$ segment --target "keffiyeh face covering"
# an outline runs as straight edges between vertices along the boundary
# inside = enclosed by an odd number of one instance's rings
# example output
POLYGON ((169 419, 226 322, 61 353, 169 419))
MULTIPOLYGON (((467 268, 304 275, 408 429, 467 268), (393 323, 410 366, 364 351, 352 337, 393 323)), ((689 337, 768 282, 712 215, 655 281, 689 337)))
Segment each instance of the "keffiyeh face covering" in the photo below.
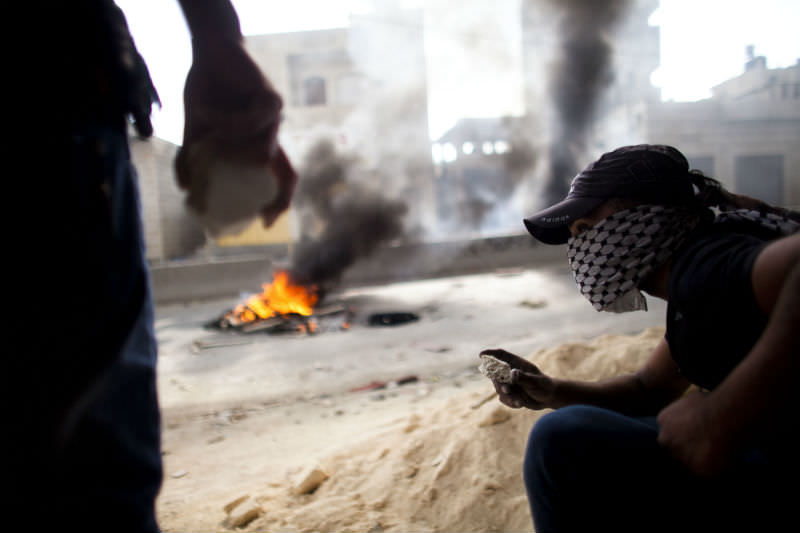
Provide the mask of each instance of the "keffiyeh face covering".
POLYGON ((746 222, 759 225, 764 229, 778 236, 786 236, 791 235, 800 231, 800 224, 786 216, 776 213, 763 213, 753 209, 739 209, 722 213, 715 219, 719 222, 746 222))
POLYGON ((637 286, 656 269, 665 263, 699 221, 699 215, 685 208, 656 205, 642 205, 615 213, 595 225, 589 230, 568 240, 568 259, 575 280, 581 292, 598 311, 624 312, 647 309, 645 298, 637 286))

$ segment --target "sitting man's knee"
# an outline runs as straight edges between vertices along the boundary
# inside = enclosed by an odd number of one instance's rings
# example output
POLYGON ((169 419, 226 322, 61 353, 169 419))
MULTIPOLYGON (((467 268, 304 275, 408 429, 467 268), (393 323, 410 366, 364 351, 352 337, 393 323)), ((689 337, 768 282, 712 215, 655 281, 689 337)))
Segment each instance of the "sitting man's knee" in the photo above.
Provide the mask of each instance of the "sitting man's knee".
POLYGON ((539 447, 546 449, 552 447, 562 448, 565 443, 574 440, 576 434, 590 429, 587 421, 591 419, 594 408, 582 405, 575 405, 562 408, 542 416, 536 423, 531 431, 529 438, 529 443, 534 443, 539 447))
POLYGON ((532 482, 535 478, 564 460, 570 461, 571 451, 585 441, 579 435, 587 430, 586 420, 593 408, 579 405, 562 408, 544 415, 535 424, 530 433, 524 460, 523 475, 527 483, 532 482))

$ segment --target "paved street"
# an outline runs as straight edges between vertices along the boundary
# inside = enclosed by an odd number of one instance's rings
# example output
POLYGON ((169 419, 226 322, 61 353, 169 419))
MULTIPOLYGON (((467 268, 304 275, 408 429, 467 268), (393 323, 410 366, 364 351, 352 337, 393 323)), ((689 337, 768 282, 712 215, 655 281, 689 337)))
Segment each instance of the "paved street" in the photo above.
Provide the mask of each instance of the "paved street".
POLYGON ((340 393, 375 381, 389 381, 413 374, 423 379, 475 369, 479 350, 496 346, 526 356, 542 347, 594 337, 606 333, 634 333, 651 326, 664 324, 665 303, 648 296, 650 311, 625 314, 597 313, 578 292, 567 270, 559 265, 532 270, 516 270, 349 289, 328 295, 325 302, 343 302, 356 312, 350 330, 322 331, 313 335, 253 333, 246 335, 209 330, 202 326, 236 305, 240 298, 187 305, 162 306, 157 311, 156 329, 160 348, 159 385, 162 407, 201 409, 205 406, 243 402, 269 402, 284 399, 340 393), (402 325, 379 327, 368 325, 369 314, 390 311, 412 312, 420 319, 402 325))

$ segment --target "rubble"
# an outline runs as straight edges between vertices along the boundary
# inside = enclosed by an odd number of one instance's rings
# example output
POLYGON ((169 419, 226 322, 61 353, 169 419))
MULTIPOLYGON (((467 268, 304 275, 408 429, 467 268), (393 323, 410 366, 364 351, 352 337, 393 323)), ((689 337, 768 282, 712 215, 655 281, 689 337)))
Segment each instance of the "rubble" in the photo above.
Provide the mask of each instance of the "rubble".
POLYGON ((224 506, 224 510, 227 515, 224 521, 224 526, 230 529, 241 528, 246 526, 251 522, 261 516, 264 512, 262 507, 249 495, 245 495, 236 499, 224 506))
POLYGON ((315 490, 329 477, 327 472, 317 465, 309 467, 299 473, 295 479, 292 491, 295 495, 299 495, 311 493, 315 490))

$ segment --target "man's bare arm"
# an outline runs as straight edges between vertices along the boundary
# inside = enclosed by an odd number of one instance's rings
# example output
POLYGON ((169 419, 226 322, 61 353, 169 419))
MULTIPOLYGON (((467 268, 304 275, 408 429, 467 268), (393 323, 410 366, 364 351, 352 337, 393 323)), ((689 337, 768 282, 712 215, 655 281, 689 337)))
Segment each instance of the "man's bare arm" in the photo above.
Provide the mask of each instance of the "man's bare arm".
POLYGON ((193 39, 226 38, 240 41, 242 37, 238 16, 229 0, 178 0, 193 39))
POLYGON ((761 252, 753 268, 752 279, 754 294, 758 303, 770 317, 765 331, 747 356, 714 391, 704 395, 695 395, 681 399, 662 411, 659 416, 660 432, 658 441, 698 474, 712 476, 722 471, 741 448, 753 443, 756 437, 766 432, 774 434, 782 427, 780 420, 793 419, 797 385, 800 372, 800 306, 796 305, 800 292, 800 234, 773 242, 761 252))
POLYGON ((666 405, 681 395, 690 384, 680 373, 671 356, 666 340, 662 339, 641 369, 634 373, 622 375, 596 382, 553 378, 542 373, 530 362, 501 350, 487 350, 483 352, 509 361, 512 367, 521 371, 514 371, 514 384, 495 383, 500 401, 511 408, 526 407, 532 409, 557 408, 577 404, 592 405, 631 415, 655 415, 666 405))
POLYGON ((184 139, 175 160, 176 179, 180 187, 187 191, 187 204, 195 211, 213 235, 236 231, 258 214, 268 228, 288 208, 296 186, 297 175, 277 139, 283 105, 282 98, 246 50, 237 14, 229 0, 179 0, 192 38, 193 61, 184 88, 184 139))
POLYGON ((594 405, 630 415, 655 415, 665 406, 680 396, 689 387, 689 382, 678 372, 678 368, 671 356, 666 340, 662 339, 644 365, 635 373, 623 375, 597 382, 561 381, 556 387, 560 406, 582 403, 594 405))

